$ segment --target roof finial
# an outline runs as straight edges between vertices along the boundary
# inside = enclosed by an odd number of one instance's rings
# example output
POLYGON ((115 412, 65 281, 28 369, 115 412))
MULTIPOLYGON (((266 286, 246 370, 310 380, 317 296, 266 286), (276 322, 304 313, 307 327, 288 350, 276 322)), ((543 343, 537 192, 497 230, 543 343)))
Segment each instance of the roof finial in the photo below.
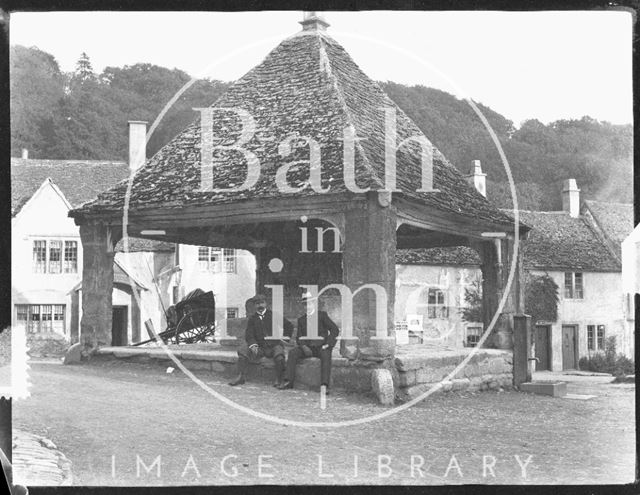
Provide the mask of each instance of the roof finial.
POLYGON ((300 21, 300 23, 303 27, 303 31, 325 31, 329 24, 322 15, 320 15, 315 11, 303 11, 303 21, 300 21))

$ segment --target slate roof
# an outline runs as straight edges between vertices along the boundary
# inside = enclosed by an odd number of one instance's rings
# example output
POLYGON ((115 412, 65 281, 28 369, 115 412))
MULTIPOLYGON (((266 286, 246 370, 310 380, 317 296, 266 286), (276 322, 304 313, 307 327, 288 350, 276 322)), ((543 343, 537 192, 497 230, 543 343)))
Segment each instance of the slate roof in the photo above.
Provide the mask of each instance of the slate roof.
MULTIPOLYGON (((255 120, 257 132, 243 148, 255 154, 261 162, 261 177, 253 188, 240 192, 200 192, 200 117, 153 156, 136 175, 130 198, 130 210, 179 208, 186 205, 192 206, 235 203, 250 199, 283 198, 274 181, 276 170, 286 163, 309 158, 308 145, 297 146, 289 157, 281 158, 277 147, 288 135, 309 136, 321 145, 322 186, 331 186, 331 193, 349 192, 344 183, 342 138, 344 126, 352 126, 361 141, 356 145, 355 168, 356 181, 359 186, 381 189, 384 176, 384 112, 379 107, 396 108, 398 143, 410 136, 422 136, 421 131, 390 99, 375 82, 368 78, 339 44, 324 32, 304 31, 285 40, 269 53, 265 60, 232 85, 213 106, 245 109, 255 120)), ((397 155, 397 186, 407 196, 446 212, 454 212, 473 219, 513 226, 512 220, 478 193, 444 157, 438 150, 434 151, 434 185, 441 193, 415 193, 421 182, 420 154, 418 144, 401 147, 397 155)), ((246 163, 239 152, 215 151, 213 186, 220 188, 240 185, 246 177, 246 163)), ((215 110, 213 118, 213 145, 232 145, 240 135, 241 125, 237 115, 228 111, 215 110)), ((72 216, 94 213, 116 213, 123 208, 126 183, 122 183, 100 195, 98 200, 71 212, 72 216)), ((308 166, 292 166, 288 176, 289 185, 296 187, 308 179, 308 166)), ((309 187, 286 197, 302 197, 317 194, 309 187)))
POLYGON ((619 262, 584 217, 571 218, 567 212, 542 212, 520 211, 520 217, 523 222, 532 227, 527 240, 523 243, 524 249, 524 266, 528 269, 562 270, 606 272, 620 271, 621 267, 619 262))
POLYGON ((621 257, 621 244, 628 235, 633 231, 634 225, 634 211, 633 204, 605 202, 586 200, 584 206, 592 215, 597 225, 607 239, 612 249, 621 257))
POLYGON ((129 176, 129 169, 127 163, 120 161, 74 160, 48 160, 11 158, 11 204, 12 216, 15 216, 47 178, 51 179, 62 192, 74 208, 97 197, 98 193, 115 184, 129 176))

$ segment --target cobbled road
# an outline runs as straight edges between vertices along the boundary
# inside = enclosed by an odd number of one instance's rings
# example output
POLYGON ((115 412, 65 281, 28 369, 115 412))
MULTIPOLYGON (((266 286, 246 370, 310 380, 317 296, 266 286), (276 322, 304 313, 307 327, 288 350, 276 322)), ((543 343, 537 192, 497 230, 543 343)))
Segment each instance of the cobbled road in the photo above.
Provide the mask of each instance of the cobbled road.
MULTIPOLYGON (((64 366, 55 362, 31 364, 31 397, 14 404, 13 427, 51 439, 72 463, 74 485, 294 484, 390 484, 397 485, 472 484, 630 483, 634 480, 635 460, 634 384, 570 383, 569 392, 598 395, 588 401, 552 398, 510 391, 435 395, 416 406, 379 420, 342 428, 283 426, 240 411, 208 394, 177 370, 170 374, 158 366, 109 361, 77 366, 64 366)), ((322 410, 318 393, 300 390, 279 391, 264 383, 250 383, 238 388, 228 387, 226 378, 207 373, 196 374, 203 382, 230 400, 266 414, 301 421, 331 421, 361 418, 386 411, 371 398, 333 391, 322 410)))

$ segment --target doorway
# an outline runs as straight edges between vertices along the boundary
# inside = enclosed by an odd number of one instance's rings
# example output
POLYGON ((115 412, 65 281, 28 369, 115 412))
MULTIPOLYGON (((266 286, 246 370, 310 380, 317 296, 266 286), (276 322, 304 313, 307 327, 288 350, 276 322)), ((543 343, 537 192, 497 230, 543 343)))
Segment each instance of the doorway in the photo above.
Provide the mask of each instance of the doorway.
POLYGON ((551 370, 551 327, 548 325, 537 325, 535 329, 534 343, 535 347, 535 357, 539 360, 536 364, 536 371, 551 370))
POLYGON ((578 360, 577 354, 578 344, 577 325, 562 325, 562 348, 563 370, 567 370, 576 369, 578 360))
POLYGON ((128 306, 113 306, 112 321, 112 346, 126 346, 128 343, 127 333, 128 327, 128 306))

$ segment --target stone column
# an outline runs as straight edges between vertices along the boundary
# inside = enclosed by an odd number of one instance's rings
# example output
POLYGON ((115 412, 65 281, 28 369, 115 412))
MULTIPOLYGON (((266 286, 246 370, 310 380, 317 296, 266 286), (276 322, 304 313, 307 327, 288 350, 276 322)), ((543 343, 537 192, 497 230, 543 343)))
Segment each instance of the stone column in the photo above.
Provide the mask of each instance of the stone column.
POLYGON ((112 320, 112 304, 114 247, 117 241, 112 236, 111 229, 103 224, 92 223, 80 225, 80 235, 83 248, 82 297, 82 315, 80 327, 80 341, 88 348, 94 349, 98 347, 111 344, 112 320))
MULTIPOLYGON (((483 320, 485 328, 488 327, 495 314, 506 287, 511 267, 513 252, 513 240, 505 238, 474 242, 472 245, 480 254, 483 279, 482 289, 483 293, 483 320)), ((486 341, 488 346, 503 349, 513 349, 513 318, 514 314, 523 312, 524 302, 522 280, 523 273, 521 252, 523 247, 521 243, 512 285, 505 301, 501 314, 492 331, 492 336, 486 341)))
POLYGON ((395 296, 396 215, 392 206, 383 206, 378 200, 377 193, 368 193, 367 201, 363 203, 357 202, 354 208, 345 213, 345 237, 343 257, 343 282, 353 293, 365 284, 377 284, 383 288, 387 297, 387 313, 385 334, 388 338, 382 339, 376 338, 376 294, 370 289, 361 290, 353 299, 353 335, 357 338, 358 354, 361 358, 377 360, 393 357, 395 350, 394 308, 395 296))

